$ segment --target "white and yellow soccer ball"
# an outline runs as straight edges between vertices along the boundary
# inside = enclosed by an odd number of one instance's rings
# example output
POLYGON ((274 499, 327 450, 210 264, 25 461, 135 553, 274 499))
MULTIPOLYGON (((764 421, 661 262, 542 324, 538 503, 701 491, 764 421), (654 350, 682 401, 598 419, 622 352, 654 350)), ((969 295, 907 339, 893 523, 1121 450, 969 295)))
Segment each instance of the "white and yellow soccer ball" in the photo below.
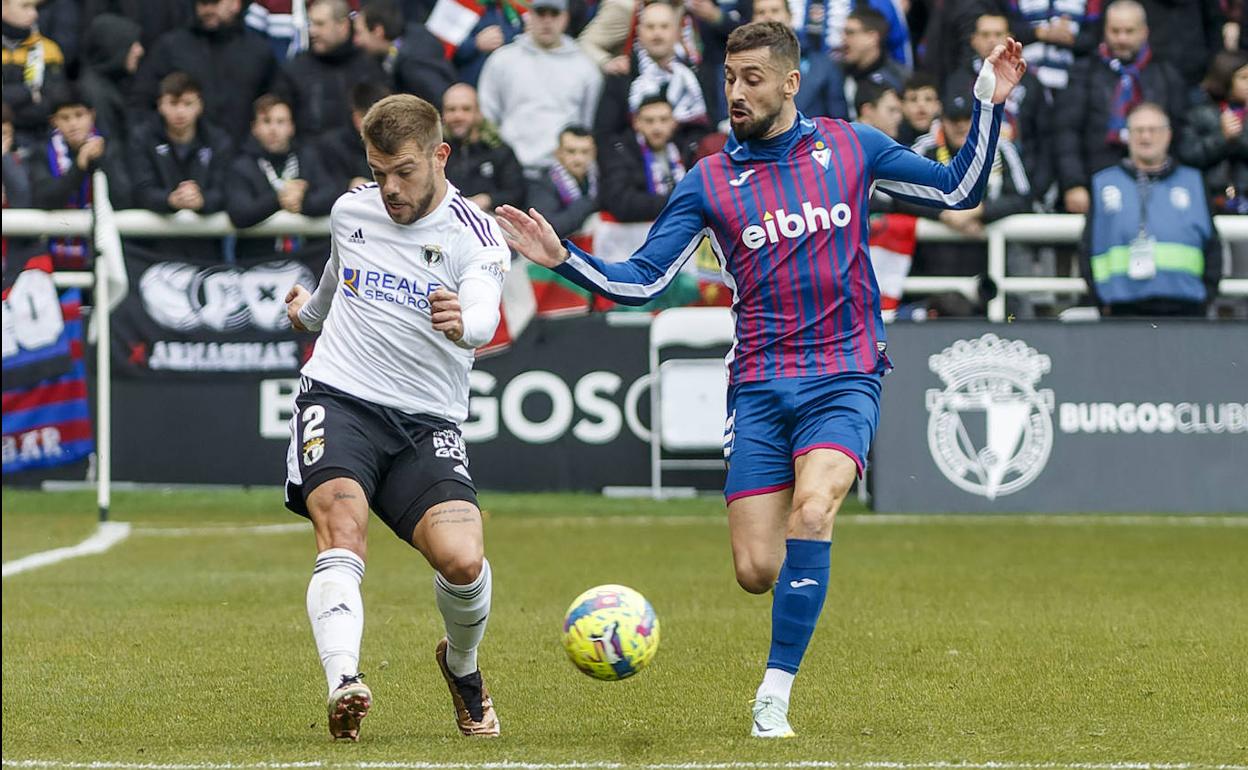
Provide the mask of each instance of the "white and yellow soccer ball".
POLYGON ((614 681, 628 678, 646 667, 654 658, 660 642, 660 623, 650 603, 637 591, 621 585, 603 585, 587 590, 574 600, 565 615, 562 638, 564 647, 572 663, 584 673, 599 680, 614 681))

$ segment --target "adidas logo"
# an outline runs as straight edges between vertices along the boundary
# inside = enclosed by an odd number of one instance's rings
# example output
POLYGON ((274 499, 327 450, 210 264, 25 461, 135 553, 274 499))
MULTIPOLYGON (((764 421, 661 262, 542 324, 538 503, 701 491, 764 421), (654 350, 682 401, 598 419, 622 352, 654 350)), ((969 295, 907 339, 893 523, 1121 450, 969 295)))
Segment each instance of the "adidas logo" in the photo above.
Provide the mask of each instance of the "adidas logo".
POLYGON ((366 242, 361 228, 357 228, 348 238, 349 243, 363 244, 366 242))
POLYGON ((317 616, 317 620, 322 620, 337 614, 352 614, 350 608, 345 603, 341 603, 321 613, 317 616))

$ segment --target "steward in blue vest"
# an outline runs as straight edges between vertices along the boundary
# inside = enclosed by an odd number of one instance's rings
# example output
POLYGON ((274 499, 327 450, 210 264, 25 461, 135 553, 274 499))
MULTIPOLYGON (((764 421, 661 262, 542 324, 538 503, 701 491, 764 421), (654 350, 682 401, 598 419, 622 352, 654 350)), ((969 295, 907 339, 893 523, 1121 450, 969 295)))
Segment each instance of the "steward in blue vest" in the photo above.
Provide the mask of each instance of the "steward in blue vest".
POLYGON ((1198 170, 1169 161, 1158 171, 1142 172, 1128 159, 1093 175, 1090 193, 1091 202, 1083 238, 1083 271, 1096 302, 1107 315, 1203 315, 1208 302, 1215 296, 1222 266, 1221 246, 1210 213, 1201 176, 1198 170))

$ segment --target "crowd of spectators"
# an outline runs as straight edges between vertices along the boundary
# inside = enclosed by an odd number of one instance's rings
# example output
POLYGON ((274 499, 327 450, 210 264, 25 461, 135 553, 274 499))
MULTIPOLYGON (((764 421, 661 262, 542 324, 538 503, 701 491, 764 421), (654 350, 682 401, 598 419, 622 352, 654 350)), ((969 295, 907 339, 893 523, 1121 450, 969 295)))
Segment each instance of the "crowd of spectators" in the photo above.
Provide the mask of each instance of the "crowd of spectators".
MULTIPOLYGON (((1097 218, 1110 206, 1097 195, 1131 182, 1139 195, 1177 175, 1194 216, 1248 213, 1248 141, 1243 118, 1248 95, 1248 0, 895 0, 482 0, 255 0, 3 0, 4 205, 52 209, 89 207, 93 168, 107 172, 114 205, 166 213, 226 211, 235 226, 248 227, 279 211, 323 216, 338 195, 370 177, 358 131, 367 107, 391 92, 414 93, 442 108, 452 152, 447 177, 485 209, 501 204, 540 206, 562 234, 590 239, 598 229, 653 221, 674 186, 698 158, 722 147, 726 131, 722 62, 728 33, 749 20, 781 21, 795 28, 802 46, 799 108, 807 115, 866 121, 930 158, 945 163, 962 143, 969 127, 971 86, 981 60, 1009 34, 1021 40, 1031 69, 1006 105, 1006 121, 985 202, 968 212, 921 212, 877 200, 878 209, 934 218, 973 236, 994 219, 1022 211, 1090 214, 1083 255, 1092 294, 1108 307, 1107 284, 1094 281, 1097 218), (1165 125, 1164 167, 1141 169, 1136 133, 1165 125)), ((915 275, 976 275, 985 269, 982 245, 928 244, 913 254, 915 275)), ((181 255, 233 259, 296 249, 296 238, 164 243, 181 255)), ((1221 261, 1214 233, 1198 271, 1205 299, 1167 308, 1188 311, 1212 298, 1221 261)), ((80 239, 60 239, 48 245, 58 268, 82 267, 90 254, 80 239)), ((1011 255, 1011 270, 1054 269, 1051 250, 1011 255)), ((1156 234, 1137 216, 1136 250, 1156 234)))

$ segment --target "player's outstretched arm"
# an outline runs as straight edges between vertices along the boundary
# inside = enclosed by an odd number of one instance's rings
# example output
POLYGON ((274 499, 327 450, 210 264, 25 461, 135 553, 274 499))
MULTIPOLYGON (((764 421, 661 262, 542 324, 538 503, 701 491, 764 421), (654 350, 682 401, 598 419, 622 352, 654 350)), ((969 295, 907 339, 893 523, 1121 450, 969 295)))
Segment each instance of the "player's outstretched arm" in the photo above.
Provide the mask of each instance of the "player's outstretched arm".
POLYGON ((1003 112, 1003 104, 1026 70, 1021 44, 1011 38, 997 47, 984 62, 974 86, 974 103, 970 131, 962 147, 947 166, 918 155, 874 129, 860 124, 853 124, 881 190, 913 203, 939 208, 968 209, 979 205, 991 170, 1003 112))
POLYGON ((292 327, 298 331, 309 332, 319 331, 329 311, 337 285, 339 263, 336 247, 331 244, 331 253, 323 271, 321 279, 314 293, 309 293, 307 289, 298 284, 291 288, 286 296, 287 312, 292 327))
POLYGON ((533 262, 551 269, 582 287, 621 304, 643 305, 663 292, 702 240, 705 228, 699 167, 695 167, 677 185, 663 210, 651 228, 644 245, 628 259, 622 262, 606 263, 566 241, 560 241, 552 226, 533 208, 526 213, 510 206, 499 207, 496 212, 508 244, 533 262))

